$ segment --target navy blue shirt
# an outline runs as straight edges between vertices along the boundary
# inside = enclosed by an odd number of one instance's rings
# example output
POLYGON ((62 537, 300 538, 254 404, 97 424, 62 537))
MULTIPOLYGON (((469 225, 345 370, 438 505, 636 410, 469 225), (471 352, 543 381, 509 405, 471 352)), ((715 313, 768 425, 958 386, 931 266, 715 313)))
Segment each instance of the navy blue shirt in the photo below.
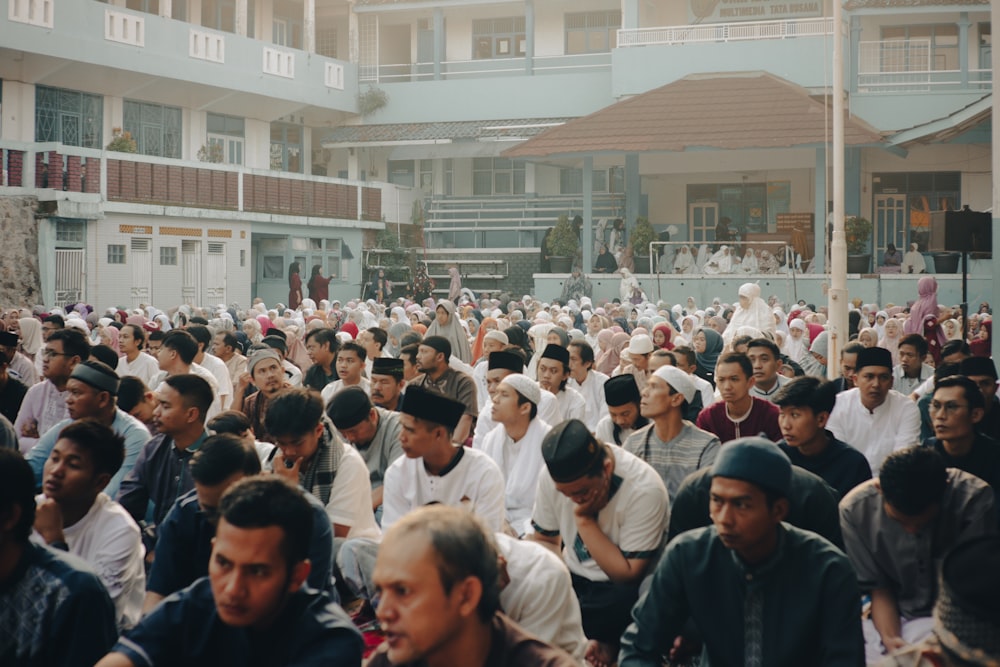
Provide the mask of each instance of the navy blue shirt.
POLYGON ((304 588, 290 596, 284 609, 271 627, 264 630, 233 627, 226 624, 218 617, 209 579, 205 577, 183 590, 170 596, 136 626, 120 638, 112 650, 124 654, 138 667, 152 667, 156 665, 181 665, 185 667, 292 667, 317 666, 360 667, 363 648, 362 636, 345 612, 327 593, 304 588))
MULTIPOLYGON (((207 575, 215 529, 200 509, 195 491, 190 491, 177 500, 159 527, 155 559, 147 583, 147 590, 166 596, 189 586, 196 580, 207 575)), ((314 517, 309 554, 311 569, 307 582, 309 586, 315 589, 329 592, 333 590, 332 567, 333 533, 331 523, 321 503, 313 496, 307 492, 303 493, 312 505, 314 517)))
POLYGON ((804 456, 799 449, 788 445, 784 439, 776 443, 789 458, 793 465, 803 468, 819 476, 838 492, 841 499, 857 485, 871 479, 871 467, 866 457, 857 449, 835 438, 829 430, 825 431, 828 441, 827 447, 820 454, 813 456, 804 456))

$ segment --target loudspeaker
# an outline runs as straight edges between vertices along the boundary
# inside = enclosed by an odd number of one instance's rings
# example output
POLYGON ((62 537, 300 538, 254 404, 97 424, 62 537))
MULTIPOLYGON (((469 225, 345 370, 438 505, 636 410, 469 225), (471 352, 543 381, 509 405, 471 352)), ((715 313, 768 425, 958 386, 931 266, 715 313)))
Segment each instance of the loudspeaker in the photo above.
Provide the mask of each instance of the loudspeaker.
POLYGON ((962 252, 992 252, 992 217, 990 213, 964 210, 960 211, 938 211, 930 213, 930 237, 927 251, 962 252))

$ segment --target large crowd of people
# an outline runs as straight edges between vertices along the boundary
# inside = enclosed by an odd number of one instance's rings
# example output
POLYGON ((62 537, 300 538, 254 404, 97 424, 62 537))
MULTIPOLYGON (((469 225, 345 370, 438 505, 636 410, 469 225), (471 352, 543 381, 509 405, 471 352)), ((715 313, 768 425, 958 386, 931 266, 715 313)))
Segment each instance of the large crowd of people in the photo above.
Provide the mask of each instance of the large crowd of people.
MULTIPOLYGON (((649 301, 624 272, 622 298, 596 304, 586 294, 586 278, 575 273, 559 301, 456 291, 454 300, 412 297, 387 302, 296 299, 299 303, 121 308, 10 306, 0 316, 0 665, 467 665, 689 665, 808 666, 1000 665, 1000 517, 1000 402, 987 303, 972 314, 937 302, 934 276, 923 276, 912 302, 880 305, 856 300, 849 314, 850 343, 830 359, 825 307, 766 298, 753 282, 710 303, 649 301)), ((737 265, 726 253, 708 260, 706 271, 737 265)), ((682 247, 673 266, 697 261, 682 247)), ((768 261, 748 252, 742 263, 768 261)))

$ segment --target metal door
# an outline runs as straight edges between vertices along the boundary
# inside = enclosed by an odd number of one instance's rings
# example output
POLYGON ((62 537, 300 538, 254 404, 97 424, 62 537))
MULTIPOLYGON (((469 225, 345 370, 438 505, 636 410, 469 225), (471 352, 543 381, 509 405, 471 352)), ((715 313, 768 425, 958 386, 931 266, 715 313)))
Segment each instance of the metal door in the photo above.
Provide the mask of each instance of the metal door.
POLYGON ((201 299, 201 257, 200 253, 201 241, 183 240, 182 245, 182 302, 191 305, 197 305, 201 299))
POLYGON ((130 291, 131 305, 136 308, 141 304, 148 304, 152 303, 151 291, 152 287, 152 263, 151 238, 132 238, 130 244, 132 271, 132 286, 130 291))
POLYGON ((205 274, 205 294, 210 306, 227 303, 226 296, 226 244, 221 242, 209 242, 205 274))
POLYGON ((897 249, 904 253, 908 250, 907 241, 907 198, 905 194, 892 194, 888 195, 876 195, 874 199, 875 225, 875 232, 874 247, 876 266, 880 266, 883 261, 885 251, 888 243, 893 243, 897 249))
POLYGON ((689 205, 689 217, 691 236, 689 240, 696 243, 710 242, 714 240, 714 232, 718 222, 719 212, 719 203, 693 203, 689 205))
POLYGON ((84 286, 85 282, 84 267, 84 249, 55 249, 55 305, 63 307, 85 301, 84 286))

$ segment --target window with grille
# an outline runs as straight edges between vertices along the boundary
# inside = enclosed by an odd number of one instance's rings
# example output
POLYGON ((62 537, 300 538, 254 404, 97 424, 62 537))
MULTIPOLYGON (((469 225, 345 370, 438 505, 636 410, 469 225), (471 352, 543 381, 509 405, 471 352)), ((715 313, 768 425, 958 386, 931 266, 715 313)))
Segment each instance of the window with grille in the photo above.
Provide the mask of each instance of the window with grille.
POLYGON ((525 194, 525 162, 501 158, 473 158, 473 195, 500 195, 525 194))
POLYGON ((602 11, 567 13, 565 17, 565 54, 578 54, 607 52, 616 47, 617 30, 621 27, 621 10, 602 11))
POLYGON ((473 59, 483 59, 524 57, 526 48, 525 20, 523 16, 509 17, 473 20, 473 59))
POLYGON ((315 32, 315 42, 317 54, 332 58, 337 58, 337 32, 336 28, 318 28, 315 32))
POLYGON ((131 134, 137 143, 139 154, 180 159, 182 155, 182 117, 180 108, 129 100, 125 100, 123 129, 131 134))
POLYGON ((107 264, 125 264, 125 244, 109 244, 107 247, 107 264))
POLYGON ((39 142, 57 142, 69 145, 98 149, 102 148, 103 100, 102 96, 38 85, 35 88, 35 140, 39 142))
POLYGON ((56 239, 58 243, 83 244, 85 240, 85 222, 74 220, 61 219, 56 221, 56 239))
POLYGON ((243 164, 243 159, 245 140, 245 118, 212 113, 207 113, 207 143, 214 149, 212 152, 213 156, 221 156, 221 162, 228 164, 243 164))
POLYGON ((175 247, 166 246, 160 248, 160 266, 177 266, 177 248, 175 247))
POLYGON ((882 26, 881 31, 882 40, 894 44, 883 46, 881 56, 882 64, 879 71, 918 71, 937 70, 958 70, 959 66, 958 26, 954 24, 918 24, 899 26, 882 26))

